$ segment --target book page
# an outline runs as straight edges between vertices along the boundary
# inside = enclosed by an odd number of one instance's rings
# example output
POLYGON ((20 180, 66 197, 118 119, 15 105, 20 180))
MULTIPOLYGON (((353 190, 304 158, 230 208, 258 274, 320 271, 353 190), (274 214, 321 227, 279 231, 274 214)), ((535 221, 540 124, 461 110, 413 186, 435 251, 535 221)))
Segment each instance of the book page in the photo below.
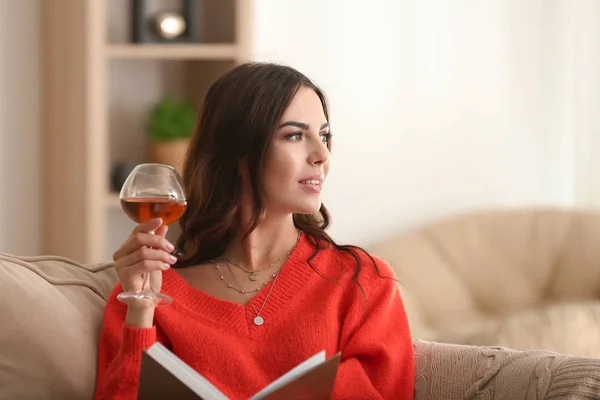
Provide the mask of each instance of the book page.
MULTIPOLYGON (((156 342, 145 352, 155 361, 174 376, 195 393, 202 399, 219 400, 229 400, 218 388, 196 371, 176 356, 160 343, 156 342)), ((155 377, 159 386, 160 384, 160 377, 155 377)))
POLYGON ((251 398, 250 400, 258 400, 263 398, 274 392, 313 368, 326 361, 326 354, 324 350, 301 363, 274 381, 251 398))

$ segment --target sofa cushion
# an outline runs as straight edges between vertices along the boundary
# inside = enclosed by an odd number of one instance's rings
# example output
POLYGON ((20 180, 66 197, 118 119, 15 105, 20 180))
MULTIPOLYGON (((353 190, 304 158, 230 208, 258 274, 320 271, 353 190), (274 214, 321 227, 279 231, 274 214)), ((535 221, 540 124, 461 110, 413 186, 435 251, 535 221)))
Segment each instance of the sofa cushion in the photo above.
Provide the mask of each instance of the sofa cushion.
POLYGON ((117 279, 111 263, 85 266, 64 258, 51 256, 21 257, 0 253, 0 293, 3 299, 0 314, 0 397, 4 400, 49 398, 72 399, 91 399, 95 390, 97 345, 101 328, 103 311, 106 300, 117 279))
POLYGON ((491 342, 498 346, 507 347, 517 350, 529 350, 548 349, 563 354, 569 354, 586 357, 597 357, 600 353, 600 301, 589 301, 548 305, 537 309, 526 310, 506 316, 484 320, 474 320, 450 330, 438 332, 438 340, 447 343, 460 343, 465 345, 484 346, 491 342))
POLYGON ((422 339, 465 344, 498 345, 521 350, 540 348, 581 356, 600 357, 600 336, 594 335, 600 328, 598 314, 600 303, 600 249, 597 244, 600 233, 600 213, 596 211, 550 208, 502 208, 470 212, 432 222, 416 230, 400 233, 372 248, 371 252, 388 261, 403 285, 403 294, 410 294, 411 300, 407 305, 408 320, 419 322, 415 334, 422 339), (536 318, 545 323, 543 327, 544 335, 536 339, 538 322, 536 318), (574 340, 581 326, 587 333, 584 340, 574 340), (556 308, 563 303, 577 315, 572 316, 565 309, 556 308), (563 324, 555 315, 565 315, 569 319, 563 324), (457 332, 449 337, 447 332, 457 332))

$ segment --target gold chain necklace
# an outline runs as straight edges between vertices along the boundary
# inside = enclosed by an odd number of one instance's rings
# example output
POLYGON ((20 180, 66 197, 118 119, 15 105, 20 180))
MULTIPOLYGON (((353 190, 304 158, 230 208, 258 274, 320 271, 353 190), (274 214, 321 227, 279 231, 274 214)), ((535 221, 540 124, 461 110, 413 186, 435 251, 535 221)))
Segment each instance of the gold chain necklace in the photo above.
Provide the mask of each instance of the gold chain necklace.
MULTIPOLYGON (((219 266, 215 261, 211 260, 215 267, 219 273, 219 275, 220 279, 224 281, 228 288, 232 289, 238 292, 239 293, 243 294, 247 293, 246 289, 244 289, 239 283, 237 284, 241 287, 239 289, 227 282, 227 281, 224 276, 221 272, 219 266)), ((273 273, 269 278, 266 282, 265 282, 259 287, 250 291, 251 292, 258 292, 264 287, 272 280, 276 277, 277 273, 273 273)), ((231 273, 236 281, 237 283, 237 279, 233 273, 233 272, 229 266, 231 273)))
MULTIPOLYGON (((248 274, 250 274, 248 277, 249 280, 254 282, 254 281, 258 280, 258 275, 256 274, 261 272, 274 267, 276 263, 282 261, 286 258, 290 256, 297 246, 299 242, 301 236, 301 232, 302 231, 298 230, 297 240, 291 250, 281 257, 272 263, 267 267, 257 270, 248 270, 239 265, 231 261, 224 255, 222 257, 227 263, 236 267, 248 274)), ((272 274, 271 280, 274 276, 272 274)), ((269 282, 267 281, 265 285, 269 282)))
POLYGON ((226 262, 226 263, 234 266, 238 268, 244 272, 251 275, 247 278, 251 281, 256 281, 258 278, 257 272, 258 273, 274 267, 276 263, 277 263, 290 255, 292 253, 287 253, 285 256, 281 257, 277 260, 269 265, 269 267, 267 267, 257 270, 247 270, 242 267, 239 265, 229 260, 227 257, 223 256, 223 258, 226 262))
MULTIPOLYGON (((256 326, 260 326, 264 324, 264 318, 260 314, 265 306, 270 295, 275 285, 278 276, 280 271, 276 272, 273 276, 274 276, 273 284, 272 284, 262 305, 260 309, 261 310, 257 310, 248 294, 243 287, 239 282, 236 277, 232 270, 230 265, 228 263, 228 267, 236 282, 242 288, 242 292, 247 296, 248 301, 256 313, 256 317, 252 320, 256 326)), ((269 279, 265 285, 271 280, 269 279)))

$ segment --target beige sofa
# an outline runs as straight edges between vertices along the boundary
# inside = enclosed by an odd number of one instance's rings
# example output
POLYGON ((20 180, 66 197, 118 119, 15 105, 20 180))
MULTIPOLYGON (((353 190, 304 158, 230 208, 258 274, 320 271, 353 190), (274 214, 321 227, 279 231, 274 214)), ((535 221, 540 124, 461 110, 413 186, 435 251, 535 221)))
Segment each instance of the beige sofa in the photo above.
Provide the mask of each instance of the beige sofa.
POLYGON ((403 286, 403 291, 414 334, 423 339, 441 342, 483 346, 496 345, 521 350, 547 349, 564 354, 600 358, 600 212, 549 209, 513 209, 482 211, 459 215, 429 224, 417 230, 392 237, 371 251, 387 260, 394 268, 403 286))
MULTIPOLYGON (((117 280, 111 264, 85 266, 66 259, 51 256, 28 258, 0 253, 0 400, 31 399, 65 400, 72 399, 83 400, 93 398, 96 373, 96 348, 102 321, 103 308, 108 294, 117 280)), ((600 399, 600 359, 567 356, 541 351, 522 352, 490 347, 485 348, 434 343, 415 339, 416 363, 416 399, 600 399)))

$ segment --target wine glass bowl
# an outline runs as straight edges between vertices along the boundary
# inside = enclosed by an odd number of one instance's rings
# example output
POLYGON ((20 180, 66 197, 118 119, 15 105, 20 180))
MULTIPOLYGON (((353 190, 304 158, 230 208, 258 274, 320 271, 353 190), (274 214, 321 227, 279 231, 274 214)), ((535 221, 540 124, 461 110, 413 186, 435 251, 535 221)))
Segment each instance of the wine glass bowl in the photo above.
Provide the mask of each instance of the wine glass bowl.
MULTIPOLYGON (((152 163, 137 165, 127 178, 120 191, 120 203, 125 214, 136 223, 143 223, 155 218, 161 218, 164 225, 168 225, 178 220, 186 210, 187 205, 182 180, 176 169, 169 165, 152 163)), ((127 303, 151 300, 156 307, 170 305, 173 301, 169 296, 152 290, 150 286, 150 274, 146 273, 144 279, 144 283, 141 290, 120 293, 117 297, 120 301, 127 303)))

